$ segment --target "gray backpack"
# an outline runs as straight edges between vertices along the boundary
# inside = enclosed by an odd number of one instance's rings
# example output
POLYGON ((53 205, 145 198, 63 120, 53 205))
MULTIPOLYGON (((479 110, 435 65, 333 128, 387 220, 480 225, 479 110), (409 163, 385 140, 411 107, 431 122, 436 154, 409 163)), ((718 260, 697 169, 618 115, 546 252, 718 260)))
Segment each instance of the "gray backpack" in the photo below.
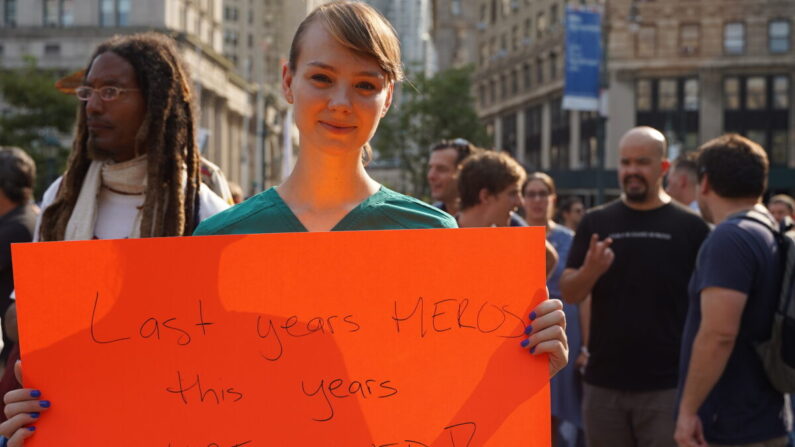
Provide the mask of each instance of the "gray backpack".
POLYGON ((780 284, 780 290, 775 313, 770 338, 756 346, 756 350, 762 361, 766 373, 773 387, 783 393, 795 393, 795 226, 789 217, 780 227, 765 213, 753 209, 732 217, 754 221, 762 224, 773 232, 778 243, 783 270, 780 284))

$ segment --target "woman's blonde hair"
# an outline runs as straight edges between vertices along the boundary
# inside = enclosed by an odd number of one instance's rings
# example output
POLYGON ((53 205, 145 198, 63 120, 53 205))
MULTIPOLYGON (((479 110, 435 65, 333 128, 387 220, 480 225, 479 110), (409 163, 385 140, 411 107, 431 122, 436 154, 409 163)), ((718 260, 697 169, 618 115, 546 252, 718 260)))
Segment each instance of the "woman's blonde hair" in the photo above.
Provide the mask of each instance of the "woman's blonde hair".
POLYGON ((386 75, 386 79, 390 82, 397 82, 403 80, 403 73, 399 40, 396 32, 390 23, 380 13, 370 6, 364 3, 355 1, 332 1, 316 8, 301 22, 293 38, 289 55, 289 70, 295 72, 303 37, 309 25, 315 21, 319 21, 338 43, 361 55, 374 58, 386 75))

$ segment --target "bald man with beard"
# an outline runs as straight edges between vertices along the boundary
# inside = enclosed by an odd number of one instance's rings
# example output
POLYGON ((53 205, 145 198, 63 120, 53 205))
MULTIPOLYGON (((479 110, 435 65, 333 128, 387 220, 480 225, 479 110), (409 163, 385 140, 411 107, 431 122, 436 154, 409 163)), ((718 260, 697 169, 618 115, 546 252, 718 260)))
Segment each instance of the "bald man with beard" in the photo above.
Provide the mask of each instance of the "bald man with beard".
POLYGON ((674 414, 680 347, 688 303, 687 284, 694 267, 697 252, 709 229, 705 222, 692 211, 671 199, 662 188, 662 181, 670 164, 666 157, 667 147, 665 138, 658 130, 648 127, 637 127, 626 133, 620 141, 618 179, 623 193, 619 199, 590 210, 581 222, 571 247, 560 285, 564 300, 570 303, 577 303, 592 295, 592 313, 589 345, 590 357, 585 373, 583 413, 587 442, 590 447, 674 447, 674 414))

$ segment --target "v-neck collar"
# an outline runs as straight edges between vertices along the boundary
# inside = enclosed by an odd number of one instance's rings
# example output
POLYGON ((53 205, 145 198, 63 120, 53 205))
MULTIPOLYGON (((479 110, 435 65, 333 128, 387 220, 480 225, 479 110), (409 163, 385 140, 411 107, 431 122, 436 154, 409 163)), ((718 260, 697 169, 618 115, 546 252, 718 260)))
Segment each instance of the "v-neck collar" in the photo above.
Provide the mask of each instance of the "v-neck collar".
MULTIPOLYGON (((380 196, 384 194, 385 187, 380 186, 377 192, 366 198, 350 211, 338 222, 332 227, 330 231, 343 231, 352 229, 363 211, 374 203, 378 201, 380 196)), ((280 214, 293 232, 309 232, 306 228, 278 193, 275 187, 270 190, 273 201, 280 210, 280 214)))

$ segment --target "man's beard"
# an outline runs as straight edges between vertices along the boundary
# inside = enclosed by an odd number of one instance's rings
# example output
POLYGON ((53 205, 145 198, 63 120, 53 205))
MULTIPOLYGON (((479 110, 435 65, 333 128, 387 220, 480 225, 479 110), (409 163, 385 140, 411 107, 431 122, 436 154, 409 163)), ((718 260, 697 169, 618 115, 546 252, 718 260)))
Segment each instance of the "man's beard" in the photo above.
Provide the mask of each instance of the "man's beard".
POLYGON ((103 161, 107 160, 112 159, 112 154, 111 152, 98 147, 95 143, 93 138, 90 135, 87 140, 87 155, 90 160, 95 161, 103 161))
POLYGON ((649 186, 644 178, 639 176, 631 175, 633 176, 628 176, 623 179, 623 188, 625 196, 629 202, 641 203, 645 202, 648 198, 649 192, 649 186), (635 179, 639 181, 643 184, 644 188, 640 190, 630 191, 627 185, 627 181, 631 179, 635 179))

